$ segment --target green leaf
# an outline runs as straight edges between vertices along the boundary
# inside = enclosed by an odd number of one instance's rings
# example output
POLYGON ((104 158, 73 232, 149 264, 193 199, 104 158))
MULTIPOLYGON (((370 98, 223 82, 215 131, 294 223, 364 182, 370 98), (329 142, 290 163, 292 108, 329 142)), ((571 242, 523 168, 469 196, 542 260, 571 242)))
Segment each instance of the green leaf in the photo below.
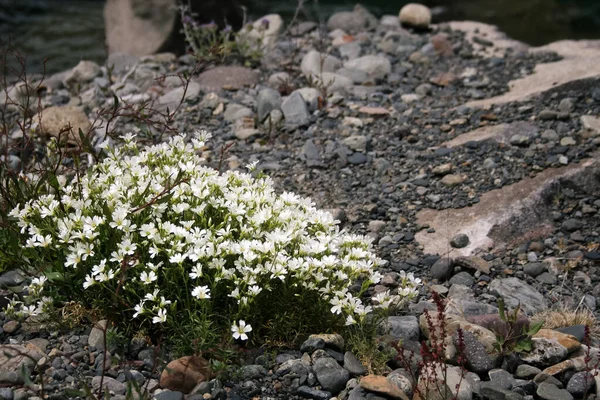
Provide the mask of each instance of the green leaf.
POLYGON ((535 323, 531 324, 527 333, 528 336, 532 336, 539 332, 539 330, 543 327, 544 323, 544 321, 542 320, 535 323))
POLYGON ((502 321, 506 322, 507 321, 505 313, 505 309, 504 300, 502 297, 499 297, 497 301, 498 302, 499 314, 500 317, 502 321))
POLYGON ((71 388, 65 388, 64 391, 65 395, 70 398, 74 397, 78 397, 85 398, 86 396, 86 392, 84 391, 71 388))
POLYGON ((532 349, 532 342, 530 338, 526 339, 524 339, 520 341, 515 345, 514 350, 516 352, 530 352, 532 349))

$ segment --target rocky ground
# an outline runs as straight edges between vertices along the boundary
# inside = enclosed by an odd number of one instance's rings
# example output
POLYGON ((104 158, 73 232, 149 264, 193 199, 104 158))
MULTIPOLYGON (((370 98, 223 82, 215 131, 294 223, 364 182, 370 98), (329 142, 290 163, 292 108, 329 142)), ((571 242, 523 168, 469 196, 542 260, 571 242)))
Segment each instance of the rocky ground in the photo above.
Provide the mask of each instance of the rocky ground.
MULTIPOLYGON (((492 355, 495 336, 489 329, 501 295, 510 308, 519 305, 528 316, 553 308, 595 311, 600 294, 600 173, 598 154, 600 139, 600 41, 560 42, 535 50, 504 37, 492 27, 475 23, 451 23, 420 30, 403 29, 397 16, 375 17, 362 8, 333 15, 321 31, 314 22, 304 22, 277 38, 256 69, 220 65, 192 78, 172 128, 182 131, 204 128, 213 133, 210 164, 236 170, 257 159, 260 169, 272 177, 278 189, 311 197, 320 207, 330 209, 350 232, 372 235, 379 255, 388 260, 382 283, 371 288, 372 293, 396 287, 401 271, 411 272, 425 281, 420 298, 401 316, 389 317, 386 334, 402 341, 407 349, 416 349, 429 332, 422 311, 432 310, 431 291, 439 292, 446 302, 451 334, 459 325, 465 333, 467 373, 461 380, 460 368, 448 366, 448 386, 459 399, 569 399, 597 393, 600 382, 594 371, 600 350, 587 346, 583 325, 572 322, 543 329, 535 336, 532 353, 512 354, 502 364, 492 355)), ((209 382, 185 387, 159 378, 153 349, 133 341, 118 363, 106 366, 105 384, 114 400, 124 398, 127 380, 146 385, 158 399, 190 399, 227 398, 402 399, 412 396, 412 378, 401 363, 391 364, 388 378, 369 374, 345 348, 340 336, 311 337, 301 348, 271 357, 261 355, 248 361, 232 382, 209 382)), ((194 70, 193 58, 162 54, 140 58, 114 53, 103 67, 84 61, 73 69, 44 80, 42 130, 53 135, 66 120, 86 131, 116 95, 123 104, 150 100, 160 110, 174 109, 184 93, 182 80, 174 75, 194 70)), ((99 388, 102 368, 102 341, 98 329, 57 334, 4 319, 1 337, 5 345, 28 352, 39 365, 45 365, 45 393, 52 399, 67 398, 64 388, 76 386, 82 378, 99 388)), ((35 398, 41 394, 14 372, 28 360, 17 357, 0 362, 0 397, 7 399, 35 398)), ((134 121, 121 117, 112 122, 122 132, 143 133, 134 121)), ((7 289, 23 285, 22 278, 13 272, 0 276, 0 285, 7 289)), ((282 32, 280 18, 269 16, 269 33, 282 32)), ((103 139, 103 130, 95 130, 93 142, 103 139)), ((22 154, 12 154, 11 162, 18 166, 22 154)), ((447 346, 456 349, 456 339, 447 346)), ((450 365, 456 356, 447 355, 450 365)))

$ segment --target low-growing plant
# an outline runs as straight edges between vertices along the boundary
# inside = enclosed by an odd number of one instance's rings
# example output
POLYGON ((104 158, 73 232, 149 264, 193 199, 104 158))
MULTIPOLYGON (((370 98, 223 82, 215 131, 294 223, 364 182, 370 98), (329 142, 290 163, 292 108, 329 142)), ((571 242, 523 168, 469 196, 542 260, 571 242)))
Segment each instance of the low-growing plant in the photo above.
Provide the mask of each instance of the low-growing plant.
POLYGON ((489 326, 490 330, 495 333, 496 339, 494 347, 498 353, 503 356, 513 352, 528 352, 532 350, 532 337, 544 326, 544 321, 540 320, 532 323, 524 316, 520 312, 520 305, 510 312, 506 310, 503 298, 499 296, 498 301, 499 316, 502 323, 489 326))
MULTIPOLYGON (((59 179, 56 190, 17 207, 10 212, 24 237, 24 253, 39 266, 40 275, 29 284, 29 295, 22 301, 15 299, 8 310, 23 316, 44 314, 50 307, 74 300, 91 309, 98 309, 128 335, 145 328, 151 334, 166 333, 165 338, 183 343, 198 338, 205 340, 201 347, 213 347, 228 332, 235 340, 261 343, 262 337, 287 339, 315 332, 324 332, 340 329, 345 319, 347 324, 360 323, 371 310, 360 298, 368 286, 379 281, 381 276, 375 269, 385 263, 372 252, 370 239, 340 231, 331 214, 316 209, 311 201, 291 193, 275 194, 269 177, 233 172, 221 173, 205 166, 201 153, 209 134, 203 131, 198 137, 175 136, 166 143, 139 150, 132 134, 123 136, 124 146, 119 149, 104 145, 108 157, 84 174, 74 176, 72 180, 59 179), (363 289, 355 295, 348 290, 351 283, 359 279, 363 281, 363 289)), ((417 282, 407 279, 400 291, 399 298, 414 295, 417 282)))
POLYGON ((244 28, 239 32, 234 32, 231 26, 227 25, 224 29, 220 29, 218 25, 214 22, 201 24, 196 21, 197 16, 191 13, 187 7, 180 7, 183 30, 182 31, 192 53, 196 58, 210 61, 226 63, 236 62, 249 67, 257 65, 260 61, 263 54, 261 45, 263 37, 262 31, 267 27, 260 24, 261 28, 256 29, 250 24, 246 24, 244 28), (252 39, 249 35, 251 31, 257 32, 256 38, 252 39))

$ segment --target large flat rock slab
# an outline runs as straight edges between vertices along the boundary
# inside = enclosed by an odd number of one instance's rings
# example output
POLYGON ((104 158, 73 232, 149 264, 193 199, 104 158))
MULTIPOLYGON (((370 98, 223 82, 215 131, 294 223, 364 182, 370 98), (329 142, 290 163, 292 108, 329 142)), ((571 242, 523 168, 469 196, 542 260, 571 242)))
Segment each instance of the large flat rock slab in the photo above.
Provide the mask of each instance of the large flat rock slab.
POLYGON ((475 108, 487 108, 493 105, 526 101, 537 95, 569 83, 594 78, 600 77, 600 40, 583 40, 577 41, 565 40, 552 43, 545 46, 529 49, 533 52, 555 52, 564 58, 559 61, 537 64, 532 74, 509 83, 510 90, 502 95, 490 98, 468 102, 467 106, 475 108))
POLYGON ((517 121, 510 123, 503 123, 495 125, 488 125, 459 135, 452 139, 441 144, 441 147, 446 147, 450 148, 454 147, 458 147, 472 141, 477 142, 484 141, 490 139, 494 140, 500 143, 508 144, 512 136, 517 134, 527 136, 533 135, 540 130, 532 123, 525 121, 517 121))
POLYGON ((600 189, 600 156, 596 153, 593 158, 563 167, 546 169, 533 178, 526 178, 512 185, 487 192, 481 198, 479 203, 473 206, 460 209, 437 210, 427 209, 420 211, 417 215, 417 224, 427 224, 436 231, 432 233, 423 230, 416 234, 416 239, 424 248, 424 253, 456 256, 473 254, 476 248, 489 249, 499 244, 506 243, 533 236, 542 236, 554 230, 548 203, 552 197, 552 193, 557 193, 563 184, 575 185, 588 192, 600 189), (450 239, 460 232, 469 236, 470 242, 468 246, 460 249, 452 248, 449 243, 450 239))

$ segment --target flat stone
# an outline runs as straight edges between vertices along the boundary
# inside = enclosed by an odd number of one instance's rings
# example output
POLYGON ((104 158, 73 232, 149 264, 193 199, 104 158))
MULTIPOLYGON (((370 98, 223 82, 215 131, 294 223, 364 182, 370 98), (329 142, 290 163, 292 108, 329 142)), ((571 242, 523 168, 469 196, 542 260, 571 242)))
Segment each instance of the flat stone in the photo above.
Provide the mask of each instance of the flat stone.
POLYGON ((281 107, 286 123, 290 125, 298 125, 300 126, 309 124, 310 113, 307 105, 305 101, 302 97, 299 92, 294 92, 284 100, 281 107))
POLYGON ((175 391, 179 391, 183 393, 189 393, 199 382, 210 380, 211 374, 208 363, 204 358, 197 356, 186 356, 169 362, 163 371, 160 377, 160 387, 164 389, 169 389, 175 391))
POLYGON ((469 102, 468 106, 474 108, 483 108, 491 106, 511 102, 528 100, 536 95, 572 82, 600 76, 600 41, 596 40, 563 40, 529 50, 534 53, 539 52, 555 52, 563 58, 557 62, 540 63, 535 66, 533 74, 509 82, 510 89, 507 93, 491 98, 469 102))
POLYGON ((487 249, 491 246, 518 240, 534 232, 541 236, 550 234, 555 230, 542 211, 548 209, 543 200, 557 190, 557 183, 568 182, 586 191, 596 190, 598 184, 595 177, 600 176, 600 159, 588 159, 565 167, 545 169, 533 178, 526 178, 512 185, 486 192, 480 198, 479 203, 459 209, 455 209, 449 214, 443 210, 423 209, 417 213, 417 223, 422 225, 427 224, 436 231, 430 234, 424 229, 415 234, 415 238, 423 247, 424 253, 435 254, 445 254, 450 250, 449 256, 468 255, 477 248, 487 249), (470 244, 462 249, 448 248, 448 239, 459 233, 463 233, 469 236, 470 244))
POLYGON ((568 350, 557 342, 556 341, 543 338, 532 338, 532 350, 527 353, 520 353, 520 359, 526 363, 538 366, 543 366, 556 364, 564 360, 568 354, 568 350))
POLYGON ((510 277, 512 278, 497 278, 492 281, 489 286, 490 292, 496 292, 503 298, 507 306, 513 308, 520 306, 523 312, 530 315, 546 310, 548 306, 546 299, 533 287, 520 279, 510 277))
POLYGON ((192 100, 197 98, 200 94, 201 88, 200 84, 194 81, 190 81, 187 87, 182 86, 171 90, 162 96, 158 98, 158 103, 163 106, 167 106, 176 107, 180 102, 184 102, 188 100, 192 100))
POLYGON ((108 390, 110 393, 120 395, 125 394, 126 390, 126 386, 124 383, 117 380, 111 377, 107 376, 102 377, 100 376, 96 376, 92 378, 92 387, 95 393, 100 390, 102 380, 102 386, 103 390, 101 391, 108 390))
POLYGON ((558 331, 549 329, 541 329, 532 337, 539 338, 544 338, 556 341, 567 349, 569 353, 571 353, 577 350, 581 347, 581 343, 573 336, 569 334, 562 333, 558 331))
POLYGON ((537 387, 536 393, 541 399, 548 400, 572 400, 573 396, 565 389, 560 389, 556 386, 549 383, 543 382, 537 387))
POLYGON ((308 386, 300 386, 295 392, 300 396, 306 398, 318 400, 328 400, 332 397, 332 393, 327 391, 320 390, 314 389, 308 386))
POLYGON ((389 335, 397 339, 404 341, 418 341, 420 334, 419 322, 416 316, 389 316, 380 324, 380 331, 385 335, 389 335))
POLYGON ((256 72, 248 68, 236 66, 219 66, 203 72, 198 76, 197 81, 203 91, 207 92, 225 89, 229 90, 240 89, 246 86, 252 86, 258 82, 258 76, 256 72))
POLYGON ((450 140, 445 142, 440 145, 452 148, 462 146, 469 142, 479 142, 491 139, 499 143, 508 144, 511 142, 511 138, 518 136, 525 139, 525 141, 529 141, 538 134, 538 127, 532 123, 527 121, 517 121, 510 123, 503 123, 495 125, 490 125, 478 128, 472 131, 461 134, 450 140))
POLYGON ((348 351, 344 353, 344 368, 349 372, 351 376, 361 376, 366 374, 367 372, 365 368, 355 355, 351 352, 348 351))
POLYGON ((315 375, 324 390, 334 393, 337 393, 343 389, 350 378, 349 372, 341 367, 334 358, 326 357, 321 357, 314 361, 313 368, 315 375))
POLYGON ((360 380, 360 387, 369 391, 382 394, 390 397, 394 399, 408 400, 408 398, 404 392, 394 385, 387 380, 386 377, 377 375, 367 375, 360 380))

